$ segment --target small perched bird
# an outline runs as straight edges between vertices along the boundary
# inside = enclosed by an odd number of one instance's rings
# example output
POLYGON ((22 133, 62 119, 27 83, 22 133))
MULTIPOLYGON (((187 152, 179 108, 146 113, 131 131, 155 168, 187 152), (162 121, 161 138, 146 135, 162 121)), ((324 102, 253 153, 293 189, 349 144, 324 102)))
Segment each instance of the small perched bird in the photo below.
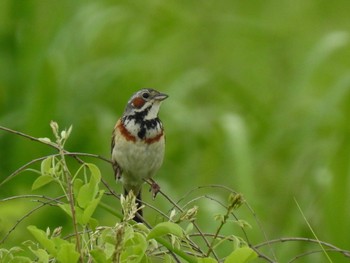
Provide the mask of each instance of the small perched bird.
MULTIPOLYGON (((132 190, 137 197, 137 206, 141 207, 141 188, 145 180, 151 180, 152 184, 151 187, 154 197, 159 190, 159 186, 151 179, 161 166, 163 161, 165 145, 165 137, 161 120, 157 117, 161 103, 169 96, 152 89, 141 89, 132 96, 128 102, 122 117, 117 122, 113 131, 111 147, 112 161, 116 180, 120 179, 124 188, 125 195, 132 190)), ((139 222, 143 221, 136 216, 134 219, 139 222)), ((142 209, 137 212, 142 216, 142 209)))

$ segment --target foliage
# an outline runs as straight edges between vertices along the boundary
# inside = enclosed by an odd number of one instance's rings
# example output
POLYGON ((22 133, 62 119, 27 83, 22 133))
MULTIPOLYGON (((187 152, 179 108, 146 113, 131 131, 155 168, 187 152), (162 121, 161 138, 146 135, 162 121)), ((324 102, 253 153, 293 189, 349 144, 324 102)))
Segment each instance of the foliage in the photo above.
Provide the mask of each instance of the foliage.
MULTIPOLYGON (((28 170, 39 175, 32 184, 32 190, 44 188, 51 184, 57 184, 62 192, 60 196, 40 196, 45 200, 40 208, 46 205, 52 205, 62 210, 71 220, 73 232, 62 238, 62 226, 57 227, 52 231, 48 226, 45 231, 34 225, 27 225, 27 229, 35 239, 24 241, 21 247, 17 246, 0 250, 0 262, 60 262, 64 263, 85 262, 97 262, 101 263, 116 262, 152 262, 157 259, 166 262, 191 262, 213 263, 217 262, 232 263, 243 263, 250 262, 258 257, 269 262, 275 262, 259 250, 264 244, 253 245, 249 240, 245 228, 252 228, 249 224, 235 215, 236 211, 243 205, 247 205, 242 195, 234 192, 224 187, 218 187, 230 192, 227 204, 223 204, 215 200, 226 209, 224 213, 216 215, 211 219, 209 214, 207 220, 215 220, 218 224, 214 233, 204 232, 200 229, 196 216, 201 207, 195 206, 184 209, 161 192, 173 206, 168 215, 156 209, 163 217, 162 221, 152 226, 143 217, 143 223, 135 223, 133 219, 140 208, 136 203, 136 198, 132 191, 126 196, 118 195, 104 182, 109 194, 119 199, 123 214, 113 213, 121 220, 113 226, 101 226, 97 218, 92 217, 98 205, 110 213, 112 209, 101 200, 106 193, 101 188, 102 177, 99 168, 94 164, 84 162, 80 157, 93 155, 78 153, 71 153, 65 150, 64 146, 72 131, 72 126, 67 130, 59 131, 58 123, 50 122, 56 142, 52 142, 47 138, 37 138, 2 127, 2 129, 50 146, 56 149, 59 153, 35 160, 41 162, 40 170, 28 169, 28 164, 22 167, 0 184, 1 187, 10 180, 19 175, 21 171, 28 170), (232 233, 227 236, 221 233, 223 226, 236 223, 243 231, 245 238, 240 237, 232 233), (73 174, 67 163, 66 157, 73 157, 80 165, 73 174), (228 247, 229 253, 224 254, 228 247), (26 251, 25 255, 19 254, 26 251)), ((332 262, 323 246, 332 247, 335 251, 350 258, 350 252, 335 247, 317 239, 316 242, 320 245, 327 258, 332 262)), ((12 231, 16 231, 17 223, 2 240, 4 244, 12 231)), ((11 199, 10 197, 0 201, 5 202, 11 199)), ((18 223, 28 216, 26 214, 18 223)), ((275 257, 273 250, 271 255, 275 257)))
MULTIPOLYGON (((277 258, 282 262, 315 248, 308 240, 315 237, 303 219, 293 199, 298 201, 307 219, 319 238, 342 248, 349 248, 350 213, 345 208, 350 207, 349 174, 350 139, 349 118, 350 21, 348 17, 349 1, 290 0, 242 1, 166 1, 152 0, 148 1, 76 0, 45 1, 29 0, 24 1, 2 0, 0 6, 0 124, 42 138, 50 133, 48 124, 53 118, 63 127, 75 126, 66 149, 82 152, 92 152, 100 156, 109 156, 111 131, 131 94, 140 87, 152 87, 169 94, 169 98, 162 108, 161 115, 167 138, 165 162, 155 179, 166 193, 177 201, 185 193, 194 190, 180 205, 187 208, 198 205, 197 223, 208 232, 215 233, 216 225, 206 216, 225 213, 216 201, 226 200, 228 192, 212 185, 223 185, 244 194, 259 220, 260 225, 245 206, 237 211, 239 217, 252 225, 252 230, 247 229, 251 245, 273 238, 277 258), (276 245, 291 236, 298 236, 306 239, 276 245)), ((0 204, 0 236, 5 236, 18 220, 38 206, 44 206, 23 219, 6 241, 6 248, 15 247, 24 239, 32 238, 26 229, 26 225, 35 225, 40 229, 63 227, 63 235, 74 232, 69 217, 46 199, 37 196, 16 198, 28 192, 37 175, 26 170, 1 188, 0 199, 13 198, 0 204), (47 213, 51 215, 49 223, 46 218, 47 213)), ((21 165, 33 161, 27 168, 40 171, 40 161, 34 161, 52 154, 52 149, 34 144, 5 132, 0 132, 0 181, 4 180, 21 165)), ((98 165, 103 179, 119 193, 120 185, 114 184, 109 163, 95 157, 83 156, 84 162, 98 165)), ((62 196, 57 184, 53 182, 30 193, 48 196, 62 196)), ((113 225, 115 220, 111 212, 106 215, 99 205, 92 216, 102 225, 113 225)), ((170 209, 168 201, 160 196, 154 201, 145 193, 145 202, 163 211, 170 209)), ((121 211, 120 206, 106 188, 102 200, 112 207, 114 212, 121 211)), ((314 253, 297 260, 301 262, 321 261, 324 254, 314 253)), ((152 209, 145 209, 153 227, 162 217, 152 209)), ((75 173, 80 165, 72 157, 66 157, 70 169, 75 173)), ((348 262, 338 253, 328 252, 334 262, 348 262)), ((222 228, 222 234, 229 235, 234 231, 228 226, 222 228)), ((272 255, 267 244, 260 249, 267 255, 272 255)))
MULTIPOLYGON (((72 131, 72 126, 67 130, 60 131, 57 123, 51 121, 51 126, 56 139, 54 144, 47 138, 39 138, 35 140, 52 146, 58 150, 59 154, 46 157, 41 162, 40 171, 30 170, 40 175, 32 183, 32 190, 36 190, 53 183, 57 184, 63 193, 61 197, 45 197, 51 204, 61 209, 71 218, 74 231, 69 237, 61 237, 62 226, 56 228, 51 232, 50 227, 44 231, 33 225, 26 227, 36 241, 26 241, 23 246, 33 253, 35 257, 16 256, 20 248, 14 247, 8 250, 2 249, 0 256, 1 262, 11 262, 15 260, 23 262, 30 262, 34 260, 40 262, 50 262, 55 261, 64 263, 85 262, 149 262, 153 257, 166 259, 170 262, 178 262, 180 257, 189 262, 217 262, 218 258, 215 253, 215 247, 224 242, 227 237, 219 236, 220 229, 225 224, 231 213, 241 205, 243 201, 242 196, 231 194, 226 214, 220 219, 221 223, 210 244, 208 252, 204 253, 200 247, 191 240, 191 234, 197 211, 197 206, 183 212, 177 217, 176 210, 172 210, 171 215, 168 221, 161 222, 152 227, 146 224, 134 224, 133 219, 138 210, 135 195, 131 192, 126 196, 120 196, 121 207, 123 212, 120 223, 113 226, 100 226, 98 220, 92 217, 103 196, 105 191, 100 189, 101 177, 100 171, 96 165, 84 162, 79 158, 79 154, 73 154, 81 164, 73 175, 66 162, 66 157, 68 153, 64 148, 65 143, 72 131), (186 232, 179 224, 185 222, 186 232), (208 257, 213 253, 217 259, 208 257)), ((238 242, 238 246, 226 257, 225 262, 246 262, 256 257, 256 253, 243 242, 238 242)))

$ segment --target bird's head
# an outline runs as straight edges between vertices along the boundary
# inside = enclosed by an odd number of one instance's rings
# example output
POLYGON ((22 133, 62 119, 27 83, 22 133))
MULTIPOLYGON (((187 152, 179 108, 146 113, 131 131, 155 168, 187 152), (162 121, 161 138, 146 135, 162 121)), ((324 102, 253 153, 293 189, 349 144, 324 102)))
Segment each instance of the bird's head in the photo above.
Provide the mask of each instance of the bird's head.
POLYGON ((159 92, 153 89, 148 88, 146 89, 142 89, 136 92, 129 100, 124 112, 124 116, 127 116, 139 114, 144 114, 144 119, 152 119, 157 118, 160 106, 163 100, 164 100, 169 96, 159 92))

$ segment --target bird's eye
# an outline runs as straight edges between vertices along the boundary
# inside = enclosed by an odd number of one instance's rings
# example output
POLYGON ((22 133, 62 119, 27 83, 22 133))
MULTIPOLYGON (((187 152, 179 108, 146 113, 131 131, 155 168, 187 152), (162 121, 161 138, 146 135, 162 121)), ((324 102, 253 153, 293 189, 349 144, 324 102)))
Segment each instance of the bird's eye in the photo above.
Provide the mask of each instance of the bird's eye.
POLYGON ((150 94, 146 92, 142 94, 142 96, 144 99, 148 99, 150 95, 150 94))

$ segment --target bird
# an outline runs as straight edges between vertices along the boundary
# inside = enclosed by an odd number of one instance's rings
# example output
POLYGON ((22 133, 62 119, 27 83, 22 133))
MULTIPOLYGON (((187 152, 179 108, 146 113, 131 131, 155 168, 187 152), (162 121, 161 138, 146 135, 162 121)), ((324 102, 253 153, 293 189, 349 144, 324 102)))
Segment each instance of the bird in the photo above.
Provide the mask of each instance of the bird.
POLYGON ((127 195, 131 190, 137 199, 138 214, 133 218, 137 222, 142 222, 141 193, 142 187, 145 181, 150 181, 154 198, 160 189, 157 183, 152 179, 163 163, 165 147, 165 135, 163 125, 158 116, 161 104, 169 95, 150 88, 144 88, 133 94, 127 103, 123 114, 114 127, 112 135, 111 150, 111 159, 116 180, 120 180, 124 189, 124 194, 127 195))

